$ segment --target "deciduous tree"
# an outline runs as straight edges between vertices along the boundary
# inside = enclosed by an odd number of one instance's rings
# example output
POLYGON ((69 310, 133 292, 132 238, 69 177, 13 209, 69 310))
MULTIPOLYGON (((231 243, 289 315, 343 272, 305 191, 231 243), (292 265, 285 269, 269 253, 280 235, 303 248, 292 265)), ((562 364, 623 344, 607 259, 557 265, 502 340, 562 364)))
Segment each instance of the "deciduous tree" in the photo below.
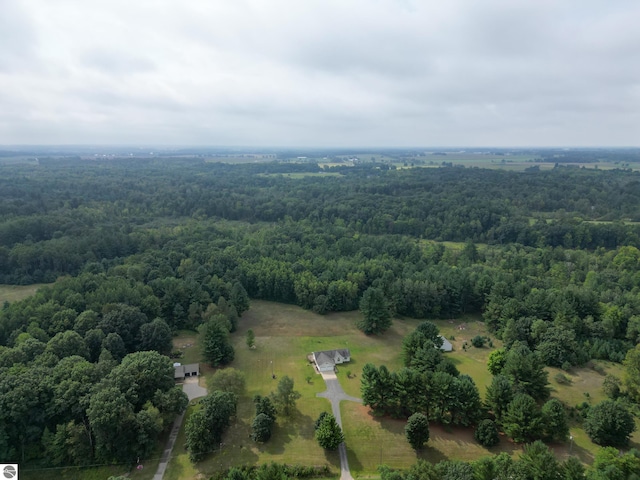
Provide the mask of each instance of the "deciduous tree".
POLYGON ((612 400, 607 399, 589 409, 587 416, 583 424, 584 429, 594 443, 605 446, 624 446, 628 444, 630 436, 636 429, 633 417, 629 411, 621 404, 612 400))
POLYGON ((295 408, 296 400, 302 396, 298 391, 294 390, 294 380, 287 376, 283 376, 278 383, 277 390, 271 394, 271 399, 278 411, 282 412, 285 416, 289 416, 295 408))
POLYGON ((429 440, 430 434, 428 418, 423 413, 416 413, 410 416, 405 427, 405 435, 409 443, 414 449, 418 450, 422 449, 425 443, 429 440))

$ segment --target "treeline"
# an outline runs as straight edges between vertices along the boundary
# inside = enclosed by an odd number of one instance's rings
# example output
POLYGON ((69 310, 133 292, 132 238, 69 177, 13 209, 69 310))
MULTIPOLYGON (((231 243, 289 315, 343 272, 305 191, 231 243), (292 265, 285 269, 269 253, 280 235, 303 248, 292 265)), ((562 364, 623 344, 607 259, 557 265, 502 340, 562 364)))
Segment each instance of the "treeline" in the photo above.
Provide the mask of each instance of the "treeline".
MULTIPOLYGON (((163 318, 163 303, 149 286, 135 280, 114 275, 88 273, 63 279, 23 301, 5 305, 0 312, 0 459, 35 466, 60 466, 115 462, 130 464, 137 458, 147 457, 156 445, 159 435, 171 425, 175 416, 186 408, 188 398, 175 383, 172 362, 168 356, 172 349, 172 329, 163 318)), ((210 302, 201 314, 200 323, 225 311, 229 317, 237 318, 235 307, 220 296, 217 304, 210 302)), ((248 307, 245 293, 240 299, 239 312, 248 307)), ((237 291, 230 285, 229 292, 237 291)))
POLYGON ((516 459, 504 452, 493 456, 484 457, 476 461, 468 462, 457 460, 444 460, 434 464, 424 460, 420 460, 408 470, 397 470, 384 466, 379 467, 382 480, 499 480, 525 479, 602 480, 637 478, 640 474, 640 453, 635 449, 623 454, 613 447, 602 448, 596 453, 593 464, 587 468, 575 457, 570 457, 562 462, 558 461, 548 447, 541 442, 537 441, 524 446, 522 454, 516 459))
POLYGON ((249 222, 308 221, 317 226, 340 222, 357 233, 406 235, 426 239, 500 244, 519 243, 524 245, 590 249, 640 244, 640 226, 623 222, 640 220, 640 177, 634 173, 618 171, 591 171, 559 168, 548 172, 523 173, 457 168, 390 170, 374 165, 332 168, 340 176, 288 178, 289 173, 302 175, 321 171, 317 164, 260 163, 234 166, 202 162, 196 159, 130 159, 105 162, 76 161, 71 163, 52 160, 39 166, 9 165, 0 166, 0 209, 3 213, 0 229, 0 281, 7 283, 27 283, 48 281, 62 274, 77 274, 86 262, 122 257, 143 250, 145 226, 160 219, 179 224, 185 217, 236 220, 249 222), (592 220, 615 222, 602 224, 592 220))
MULTIPOLYGON (((559 367, 583 364, 592 357, 620 361, 640 336, 640 249, 628 246, 612 250, 599 249, 594 252, 556 247, 537 248, 514 245, 479 248, 469 241, 461 249, 445 249, 442 244, 420 241, 405 236, 360 234, 345 226, 286 221, 276 225, 251 225, 190 220, 175 228, 162 226, 137 233, 143 253, 85 264, 81 275, 59 282, 57 298, 47 313, 51 318, 59 308, 84 308, 84 303, 72 300, 80 295, 96 313, 104 303, 128 303, 140 307, 149 318, 161 317, 171 329, 198 328, 209 305, 224 297, 241 313, 244 296, 297 304, 320 313, 357 309, 363 293, 371 286, 383 292, 393 314, 417 318, 448 318, 464 313, 481 313, 491 330, 501 337, 508 347, 518 340, 540 354, 545 364, 559 367), (104 295, 103 288, 122 293, 123 300, 96 301, 104 295), (106 279, 105 286, 89 291, 97 277, 106 279), (129 298, 135 294, 146 300, 129 298)), ((0 343, 10 345, 29 325, 32 319, 46 316, 36 313, 41 305, 25 313, 23 306, 14 305, 0 313, 0 343)), ((50 294, 45 292, 27 302, 48 303, 50 294)))

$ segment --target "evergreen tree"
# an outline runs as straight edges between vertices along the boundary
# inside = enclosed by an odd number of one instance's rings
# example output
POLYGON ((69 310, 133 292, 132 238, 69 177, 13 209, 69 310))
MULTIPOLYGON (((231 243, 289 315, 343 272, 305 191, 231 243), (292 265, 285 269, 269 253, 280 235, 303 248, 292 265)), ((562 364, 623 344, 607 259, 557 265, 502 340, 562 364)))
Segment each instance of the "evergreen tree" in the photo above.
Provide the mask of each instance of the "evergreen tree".
POLYGON ((554 455, 545 444, 538 440, 530 444, 524 446, 523 452, 519 459, 519 463, 527 474, 527 478, 539 480, 558 480, 559 465, 554 455))
POLYGON ((505 433, 511 437, 517 443, 536 440, 542 437, 544 428, 544 424, 540 410, 535 401, 531 396, 524 394, 517 394, 512 401, 502 419, 502 425, 505 433))
POLYGON ((392 324, 389 304, 382 291, 373 287, 369 287, 364 293, 360 303, 360 310, 363 316, 362 320, 357 323, 357 327, 367 335, 384 333, 392 324))
POLYGON ((569 428, 567 420, 567 416, 563 404, 558 399, 552 398, 544 404, 541 410, 544 424, 545 438, 552 440, 564 441, 569 436, 569 428))
POLYGON ((250 305, 250 301, 247 292, 243 286, 240 282, 236 282, 232 287, 230 294, 230 300, 231 304, 235 307, 235 310, 238 316, 242 316, 243 313, 249 309, 250 305))
POLYGON ((253 400, 256 410, 256 416, 261 414, 265 414, 275 419, 277 411, 270 398, 265 396, 265 397, 259 396, 261 395, 256 395, 253 400))
POLYGON ((255 346, 255 335, 252 329, 249 329, 248 331, 247 329, 245 341, 248 348, 253 349, 255 346))
POLYGON ((548 385, 548 374, 538 356, 530 351, 528 347, 520 342, 516 342, 509 351, 506 356, 505 365, 502 372, 510 381, 516 393, 524 393, 532 397, 536 400, 545 400, 550 396, 550 391, 548 385))
POLYGON ((493 377, 491 385, 487 387, 486 396, 486 403, 488 407, 493 413, 496 418, 499 422, 513 399, 513 391, 511 383, 508 378, 502 375, 497 375, 493 377))
POLYGON ((336 450, 343 441, 344 443, 344 435, 334 416, 328 413, 318 419, 318 426, 315 432, 315 437, 321 447, 328 450, 336 450))
POLYGON ((254 441, 259 442, 267 442, 270 438, 272 433, 272 429, 275 419, 263 413, 259 413, 254 419, 252 423, 252 430, 251 437, 254 441))
POLYGON ((201 328, 203 336, 203 358, 212 366, 220 366, 231 362, 234 358, 235 353, 232 345, 230 344, 228 331, 219 323, 212 320, 204 324, 201 328))

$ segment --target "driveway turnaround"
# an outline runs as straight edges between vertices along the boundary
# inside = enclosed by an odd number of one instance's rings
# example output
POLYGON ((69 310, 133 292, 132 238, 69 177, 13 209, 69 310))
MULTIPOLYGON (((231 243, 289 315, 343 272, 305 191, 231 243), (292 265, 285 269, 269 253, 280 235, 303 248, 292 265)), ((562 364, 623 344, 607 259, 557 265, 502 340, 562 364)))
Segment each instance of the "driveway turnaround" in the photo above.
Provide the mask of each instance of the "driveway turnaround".
MULTIPOLYGON (((332 408, 332 412, 338 424, 342 428, 340 409, 340 402, 343 400, 362 403, 361 399, 347 395, 342 388, 334 372, 329 373, 325 372, 322 375, 328 390, 316 395, 319 397, 326 398, 331 402, 332 408)), ((346 447, 343 441, 339 447, 339 451, 341 466, 341 475, 340 480, 354 480, 350 473, 347 456, 346 447)))
MULTIPOLYGON (((174 421, 171 432, 160 460, 157 471, 152 480, 162 480, 169 461, 171 457, 172 450, 173 448, 184 418, 184 412, 179 414, 174 421)), ((198 381, 198 377, 193 377, 186 380, 183 384, 183 390, 187 395, 190 401, 196 398, 206 396, 207 392, 205 388, 199 386, 198 381)))

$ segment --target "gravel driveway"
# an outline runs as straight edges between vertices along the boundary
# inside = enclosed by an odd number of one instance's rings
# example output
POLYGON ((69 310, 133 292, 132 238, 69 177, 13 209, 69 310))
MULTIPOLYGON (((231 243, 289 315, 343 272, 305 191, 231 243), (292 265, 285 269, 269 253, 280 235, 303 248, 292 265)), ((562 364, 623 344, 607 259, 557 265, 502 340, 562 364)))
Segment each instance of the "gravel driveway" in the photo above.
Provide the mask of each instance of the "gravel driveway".
MULTIPOLYGON (((174 445, 184 418, 184 413, 180 413, 174 421, 171 432, 160 460, 157 471, 152 480, 162 480, 169 461, 171 456, 172 450, 174 445)), ((194 399, 208 395, 206 388, 200 387, 198 383, 199 377, 186 378, 182 386, 184 391, 187 395, 190 402, 194 399)))
MULTIPOLYGON (((316 395, 319 397, 326 398, 331 402, 332 408, 332 412, 338 424, 342 427, 340 408, 340 402, 344 400, 362 403, 361 399, 347 395, 342 388, 335 374, 336 373, 324 373, 322 375, 328 390, 316 395)), ((340 480, 354 480, 350 473, 347 456, 346 447, 344 443, 339 445, 339 451, 341 466, 341 475, 340 480)))

